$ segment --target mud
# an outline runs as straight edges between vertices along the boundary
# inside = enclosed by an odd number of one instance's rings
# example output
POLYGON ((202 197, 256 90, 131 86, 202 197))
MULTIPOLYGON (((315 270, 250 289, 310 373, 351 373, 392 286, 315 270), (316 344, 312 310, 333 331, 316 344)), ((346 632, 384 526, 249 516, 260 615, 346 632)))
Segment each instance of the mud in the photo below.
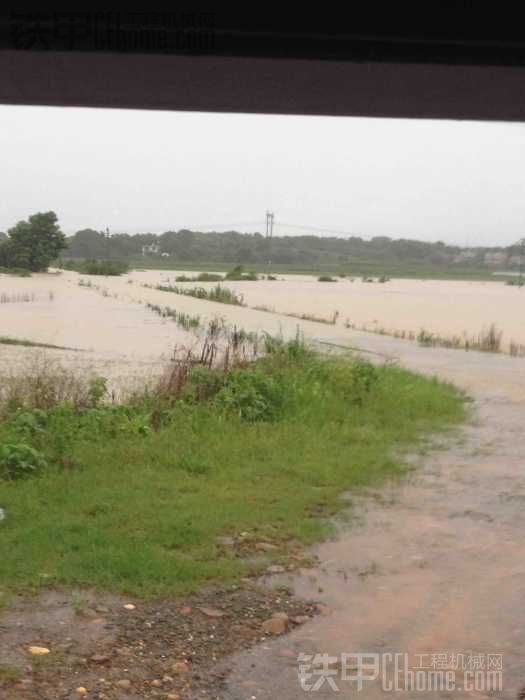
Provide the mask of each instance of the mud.
POLYGON ((5 700, 66 700, 82 697, 88 700, 129 700, 133 698, 166 698, 171 692, 183 698, 216 697, 220 692, 225 671, 219 667, 224 656, 255 643, 265 643, 266 637, 261 624, 276 613, 289 615, 290 624, 296 626, 317 613, 314 604, 294 599, 287 590, 263 591, 245 584, 242 588, 211 589, 183 598, 149 602, 84 590, 72 591, 47 591, 36 597, 20 596, 10 602, 0 619, 0 699, 5 700), (44 656, 33 656, 29 650, 34 645, 50 650, 44 656), (16 669, 17 678, 8 680, 4 675, 6 669, 16 669), (77 693, 76 688, 85 688, 86 694, 77 693), (128 687, 119 687, 123 680, 128 687))

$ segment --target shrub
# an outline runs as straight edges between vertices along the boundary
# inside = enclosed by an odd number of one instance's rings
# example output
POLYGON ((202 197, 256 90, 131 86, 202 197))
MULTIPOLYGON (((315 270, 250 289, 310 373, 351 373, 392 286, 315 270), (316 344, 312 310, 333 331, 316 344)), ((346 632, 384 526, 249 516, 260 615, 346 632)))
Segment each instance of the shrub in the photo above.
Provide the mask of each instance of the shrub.
POLYGON ((244 269, 242 265, 238 265, 226 274, 224 279, 232 281, 257 281, 258 277, 256 273, 252 272, 244 272, 244 269))
POLYGON ((4 479, 13 480, 35 475, 42 469, 46 467, 47 463, 42 454, 35 449, 25 444, 5 444, 0 447, 0 474, 4 479))
POLYGON ((337 282, 338 280, 328 275, 322 275, 318 277, 318 281, 321 282, 337 282))
POLYGON ((279 380, 279 376, 268 374, 258 367, 257 367, 249 370, 236 369, 229 371, 225 385, 218 393, 216 399, 216 404, 223 409, 237 413, 240 418, 249 422, 262 421, 272 421, 279 417, 285 398, 284 383, 279 380))

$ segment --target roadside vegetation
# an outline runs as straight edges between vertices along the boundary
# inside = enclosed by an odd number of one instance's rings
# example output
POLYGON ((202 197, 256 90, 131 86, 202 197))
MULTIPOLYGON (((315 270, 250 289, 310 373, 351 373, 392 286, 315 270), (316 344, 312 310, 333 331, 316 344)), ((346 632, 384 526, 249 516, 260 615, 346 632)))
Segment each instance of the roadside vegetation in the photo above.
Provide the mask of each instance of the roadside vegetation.
POLYGON ((299 337, 289 343, 267 336, 259 354, 248 339, 229 334, 226 344, 212 327, 198 355, 190 351, 175 356, 168 372, 154 385, 118 404, 110 402, 104 377, 82 378, 57 366, 25 378, 0 381, 0 504, 6 515, 0 526, 0 578, 5 591, 61 585, 92 586, 148 597, 187 591, 213 581, 229 581, 260 571, 269 561, 285 558, 289 542, 312 543, 332 531, 327 517, 348 504, 339 497, 343 491, 404 473, 403 452, 416 449, 428 435, 458 423, 465 416, 462 398, 451 386, 392 366, 375 366, 354 357, 324 357, 311 352, 299 337), (252 543, 263 540, 274 545, 271 555, 238 557, 222 544, 225 538, 243 536, 248 554, 252 543))

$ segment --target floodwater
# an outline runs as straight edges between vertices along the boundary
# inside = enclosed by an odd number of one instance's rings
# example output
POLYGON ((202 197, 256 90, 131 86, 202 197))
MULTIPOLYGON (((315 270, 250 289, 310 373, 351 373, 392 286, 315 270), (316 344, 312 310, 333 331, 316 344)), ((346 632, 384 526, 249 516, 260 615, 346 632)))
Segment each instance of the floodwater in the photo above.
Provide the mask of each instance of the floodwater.
MULTIPOLYGON (((158 357, 170 353, 173 345, 191 341, 191 337, 172 322, 157 316, 145 306, 147 302, 201 316, 202 322, 218 316, 247 330, 295 331, 298 321, 286 314, 307 315, 329 320, 337 313, 336 328, 345 335, 347 321, 356 327, 381 328, 390 331, 418 331, 422 328, 447 336, 466 334, 475 335, 494 322, 502 332, 505 339, 525 344, 525 317, 523 310, 525 290, 498 282, 474 282, 395 279, 383 284, 341 279, 335 283, 320 283, 313 277, 293 275, 279 276, 278 281, 228 282, 221 283, 242 295, 247 308, 218 304, 148 288, 144 285, 175 284, 176 271, 134 271, 120 277, 81 276, 73 272, 34 275, 30 279, 0 275, 0 295, 34 294, 35 301, 0 304, 1 334, 99 352, 118 352, 130 357, 158 357), (78 286, 81 280, 94 286, 78 286)), ((322 324, 299 321, 307 335, 315 334, 322 324)), ((197 286, 212 287, 213 283, 181 283, 185 287, 197 286)))
MULTIPOLYGON (((320 283, 311 276, 283 275, 275 282, 229 282, 224 285, 243 295, 245 303, 251 307, 265 307, 280 313, 307 314, 330 320, 337 311, 337 325, 343 325, 348 321, 357 327, 382 328, 388 331, 418 331, 422 328, 431 332, 447 336, 460 335, 476 336, 484 328, 494 323, 504 332, 504 338, 525 344, 525 317, 522 312, 525 302, 525 289, 506 285, 502 282, 394 279, 384 283, 365 283, 360 279, 351 280, 344 278, 332 283, 320 283)), ((169 274, 170 279, 174 280, 175 275, 169 274)), ((208 282, 201 286, 213 286, 208 282)))
MULTIPOLYGON (((328 342, 335 335, 346 344, 352 344, 361 335, 347 326, 418 332, 421 328, 447 336, 466 334, 472 337, 494 322, 503 333, 504 340, 525 344, 525 318, 522 311, 525 290, 498 282, 474 282, 411 280, 392 280, 384 284, 342 279, 335 283, 321 283, 309 276, 283 275, 277 281, 227 282, 222 284, 242 294, 246 307, 231 306, 153 289, 158 284, 175 284, 176 271, 136 270, 120 277, 85 276, 65 271, 59 274, 37 274, 25 279, 0 274, 0 335, 83 350, 73 354, 66 351, 44 351, 64 363, 124 379, 144 373, 160 373, 177 347, 199 347, 197 333, 183 330, 172 319, 163 318, 146 306, 151 304, 199 317, 203 328, 213 318, 222 318, 228 325, 252 331, 293 336, 299 327, 306 338, 328 342), (337 318, 334 325, 296 318, 303 315, 327 320, 337 318)), ((20 368, 34 355, 34 350, 0 344, 1 367, 20 368)), ((181 283, 189 288, 197 283, 181 283)), ((213 283, 197 284, 210 287, 213 283)))

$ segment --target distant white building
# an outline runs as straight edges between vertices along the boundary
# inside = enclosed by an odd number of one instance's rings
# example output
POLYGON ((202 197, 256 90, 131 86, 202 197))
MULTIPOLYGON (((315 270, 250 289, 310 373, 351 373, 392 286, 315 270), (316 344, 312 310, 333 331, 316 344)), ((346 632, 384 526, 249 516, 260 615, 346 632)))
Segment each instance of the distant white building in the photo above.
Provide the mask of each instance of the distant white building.
POLYGON ((161 257, 170 257, 170 254, 167 252, 162 252, 161 255, 161 257))
POLYGON ((147 245, 143 245, 142 248, 142 254, 143 256, 150 255, 157 255, 160 253, 160 249, 158 245, 154 243, 153 244, 147 245))

